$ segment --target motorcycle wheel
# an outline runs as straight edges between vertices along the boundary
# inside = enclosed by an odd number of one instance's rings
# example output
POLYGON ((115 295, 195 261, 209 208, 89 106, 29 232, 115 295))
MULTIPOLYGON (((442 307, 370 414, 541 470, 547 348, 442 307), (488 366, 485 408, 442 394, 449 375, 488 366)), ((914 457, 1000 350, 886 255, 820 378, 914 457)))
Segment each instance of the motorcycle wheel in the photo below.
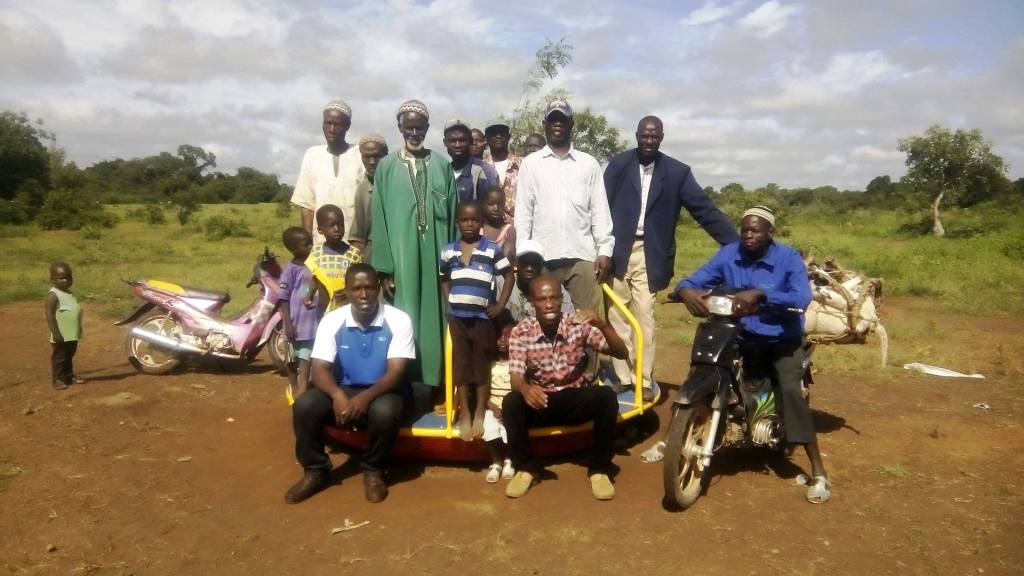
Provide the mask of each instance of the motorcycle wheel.
POLYGON ((288 375, 288 370, 287 366, 290 354, 289 351, 289 345, 284 333, 283 327, 280 323, 271 333, 267 342, 268 351, 272 362, 279 373, 283 375, 288 375))
POLYGON ((694 504, 701 494, 709 478, 706 470, 701 470, 698 464, 710 424, 712 413, 711 405, 705 402, 687 407, 680 407, 675 411, 668 430, 663 471, 664 489, 666 501, 684 510, 694 504))
MULTIPOLYGON (((181 360, 176 354, 137 338, 128 331, 125 341, 125 346, 129 362, 133 367, 142 373, 156 375, 166 374, 177 368, 181 360)), ((180 336, 182 332, 181 327, 175 320, 161 312, 148 315, 137 322, 134 326, 163 335, 173 337, 180 336)))

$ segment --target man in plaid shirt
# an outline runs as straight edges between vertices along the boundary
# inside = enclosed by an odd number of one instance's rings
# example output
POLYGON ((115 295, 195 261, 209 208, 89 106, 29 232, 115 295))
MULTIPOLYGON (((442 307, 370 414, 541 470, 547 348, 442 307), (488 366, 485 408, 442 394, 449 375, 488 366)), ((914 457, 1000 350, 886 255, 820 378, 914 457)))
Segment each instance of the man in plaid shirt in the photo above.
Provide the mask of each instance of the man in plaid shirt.
POLYGON ((531 281, 530 291, 537 317, 523 319, 512 331, 509 341, 509 368, 512 390, 503 401, 503 418, 507 433, 510 457, 517 472, 506 488, 506 496, 513 498, 524 496, 535 481, 539 468, 530 445, 529 428, 562 424, 578 424, 593 420, 594 439, 588 466, 588 473, 593 495, 600 500, 610 500, 614 495, 614 488, 608 476, 613 454, 614 429, 618 414, 617 396, 609 386, 588 386, 583 373, 588 363, 586 348, 621 358, 629 356, 625 344, 610 325, 602 321, 593 311, 581 310, 571 317, 562 315, 562 292, 560 283, 551 276, 540 276, 531 281))

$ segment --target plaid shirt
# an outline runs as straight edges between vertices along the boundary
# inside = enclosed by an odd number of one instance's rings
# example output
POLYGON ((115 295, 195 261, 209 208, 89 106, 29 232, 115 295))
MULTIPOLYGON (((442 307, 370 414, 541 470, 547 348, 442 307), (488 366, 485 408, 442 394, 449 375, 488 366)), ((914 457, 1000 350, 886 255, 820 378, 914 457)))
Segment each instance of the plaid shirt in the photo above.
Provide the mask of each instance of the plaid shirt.
POLYGON ((580 387, 585 384, 584 372, 587 362, 585 351, 587 347, 602 352, 608 351, 608 343, 601 331, 591 325, 577 322, 569 316, 563 315, 554 339, 550 340, 545 336, 539 322, 533 317, 523 319, 512 330, 509 341, 509 374, 523 374, 529 383, 539 385, 548 393, 568 388, 580 387))
POLYGON ((508 157, 509 163, 504 176, 504 182, 500 185, 505 195, 506 220, 511 223, 514 217, 516 192, 517 192, 517 186, 518 174, 521 162, 521 158, 510 153, 508 157))

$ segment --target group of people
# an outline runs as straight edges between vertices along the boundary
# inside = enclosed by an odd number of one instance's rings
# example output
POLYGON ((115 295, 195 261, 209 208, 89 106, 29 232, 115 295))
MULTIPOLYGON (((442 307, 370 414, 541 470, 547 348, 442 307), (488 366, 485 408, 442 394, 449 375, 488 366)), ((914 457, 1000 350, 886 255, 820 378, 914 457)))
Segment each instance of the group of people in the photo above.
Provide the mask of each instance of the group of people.
MULTIPOLYGON (((572 145, 573 110, 567 101, 551 101, 543 117, 544 135, 530 135, 523 158, 509 150, 510 126, 500 120, 487 124, 478 139, 467 122, 456 119, 443 124, 446 158, 424 146, 431 115, 422 101, 410 100, 400 105, 395 116, 403 147, 390 153, 385 137, 371 132, 351 147, 346 140, 353 112, 345 102, 331 101, 323 110, 324 145, 311 147, 304 156, 292 201, 302 212, 302 227, 288 228, 283 239, 294 259, 281 278, 289 303, 284 323, 298 363, 292 381, 298 394, 293 409, 296 454, 305 474, 286 494, 287 503, 303 501, 330 483, 330 462, 324 450, 324 424, 366 428, 370 445, 361 458, 366 499, 375 503, 387 498, 387 459, 412 400, 412 383, 441 388, 446 326, 453 342, 453 379, 458 391, 458 434, 463 440, 484 439, 493 456, 486 480, 508 479, 506 496, 523 497, 538 478, 539 466, 530 445, 530 427, 593 421, 594 438, 588 466, 591 491, 598 500, 612 499, 615 489, 609 477, 618 409, 615 386, 594 385, 597 354, 611 355, 619 387, 633 387, 634 344, 630 325, 616 309, 609 309, 607 323, 599 315, 602 283, 608 283, 638 319, 645 348, 641 374, 645 400, 654 398, 655 297, 673 278, 677 221, 683 207, 724 248, 713 262, 744 269, 738 276, 705 269, 675 288, 693 312, 700 313, 700 290, 725 280, 748 282, 741 303, 765 318, 766 332, 751 324, 751 334, 792 357, 792 330, 777 330, 773 309, 797 280, 793 261, 775 262, 791 249, 773 248, 774 217, 765 209, 744 215, 741 236, 698 184, 688 166, 659 152, 665 129, 657 116, 644 117, 637 125, 637 147, 618 155, 603 169, 595 158, 572 145)), ((806 444, 815 475, 827 483, 811 427, 794 425, 793 442, 806 444)), ((791 395, 783 395, 788 432, 791 415, 809 421, 808 407, 790 409, 791 395)))

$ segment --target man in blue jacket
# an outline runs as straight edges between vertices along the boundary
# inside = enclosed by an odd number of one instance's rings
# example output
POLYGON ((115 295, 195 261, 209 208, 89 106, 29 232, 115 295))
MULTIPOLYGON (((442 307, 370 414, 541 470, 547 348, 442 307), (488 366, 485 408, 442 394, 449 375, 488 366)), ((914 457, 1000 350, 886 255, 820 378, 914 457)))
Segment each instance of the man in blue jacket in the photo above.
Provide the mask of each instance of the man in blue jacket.
MULTIPOLYGON (((612 258, 614 270, 613 288, 620 299, 630 307, 640 326, 644 345, 642 373, 645 400, 653 397, 652 374, 655 355, 655 329, 654 306, 657 292, 667 287, 673 275, 676 246, 675 231, 681 209, 685 208, 691 215, 719 244, 724 245, 738 240, 736 229, 696 182, 689 166, 661 153, 659 149, 664 136, 662 121, 653 115, 640 120, 636 131, 637 148, 619 154, 611 160, 604 173, 605 186, 613 223, 614 249, 612 258)), ((609 313, 610 321, 629 348, 630 358, 635 358, 635 345, 632 340, 630 326, 614 307, 609 313)), ((621 386, 634 385, 636 380, 626 360, 614 360, 613 365, 621 386)))

